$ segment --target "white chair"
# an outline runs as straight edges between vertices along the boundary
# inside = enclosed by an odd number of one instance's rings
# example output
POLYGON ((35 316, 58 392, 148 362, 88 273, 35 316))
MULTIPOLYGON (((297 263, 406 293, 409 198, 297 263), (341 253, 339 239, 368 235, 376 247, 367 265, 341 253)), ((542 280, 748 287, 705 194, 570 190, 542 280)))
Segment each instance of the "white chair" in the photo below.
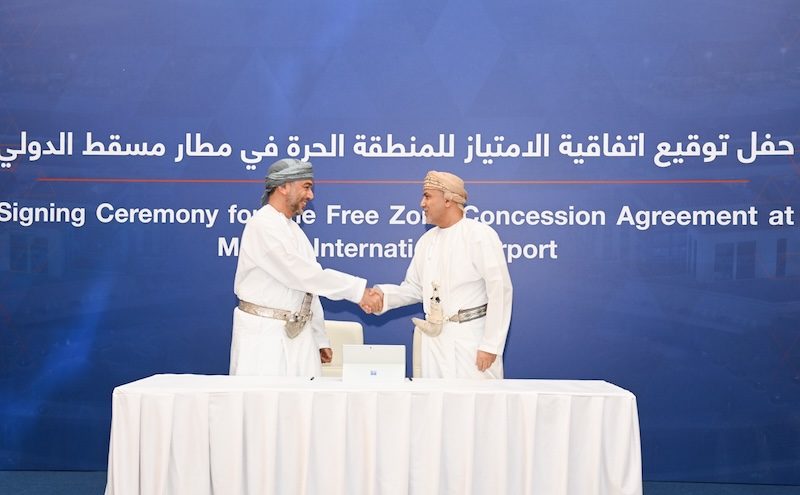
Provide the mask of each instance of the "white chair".
POLYGON ((330 340, 333 353, 333 358, 331 363, 322 363, 322 377, 342 377, 342 363, 343 345, 348 344, 362 345, 364 343, 363 332, 363 327, 360 323, 351 321, 343 321, 325 320, 325 329, 330 340))

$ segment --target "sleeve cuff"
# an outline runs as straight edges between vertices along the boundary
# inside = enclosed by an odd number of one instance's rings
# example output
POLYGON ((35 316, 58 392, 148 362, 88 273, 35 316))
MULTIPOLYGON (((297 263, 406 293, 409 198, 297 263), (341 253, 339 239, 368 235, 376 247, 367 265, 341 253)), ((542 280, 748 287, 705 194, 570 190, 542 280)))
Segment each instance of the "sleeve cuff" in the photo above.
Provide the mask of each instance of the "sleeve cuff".
POLYGON ((478 350, 492 354, 499 355, 498 351, 497 350, 497 346, 484 343, 481 343, 478 348, 478 350))
POLYGON ((366 289, 367 284, 367 280, 359 277, 353 277, 356 281, 355 283, 353 297, 349 300, 355 304, 359 304, 363 296, 366 289))

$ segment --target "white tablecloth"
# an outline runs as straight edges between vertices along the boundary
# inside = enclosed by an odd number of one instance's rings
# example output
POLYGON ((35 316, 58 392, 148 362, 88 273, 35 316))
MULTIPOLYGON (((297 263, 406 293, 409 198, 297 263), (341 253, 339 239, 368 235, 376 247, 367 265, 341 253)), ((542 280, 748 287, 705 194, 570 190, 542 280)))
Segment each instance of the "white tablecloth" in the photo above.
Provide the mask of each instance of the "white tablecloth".
POLYGON ((640 441, 636 400, 632 393, 604 381, 511 380, 493 381, 427 380, 381 385, 349 385, 333 379, 181 375, 157 375, 115 388, 106 495, 145 494, 229 495, 248 494, 296 495, 301 494, 351 495, 366 494, 450 494, 625 495, 642 493, 640 441))

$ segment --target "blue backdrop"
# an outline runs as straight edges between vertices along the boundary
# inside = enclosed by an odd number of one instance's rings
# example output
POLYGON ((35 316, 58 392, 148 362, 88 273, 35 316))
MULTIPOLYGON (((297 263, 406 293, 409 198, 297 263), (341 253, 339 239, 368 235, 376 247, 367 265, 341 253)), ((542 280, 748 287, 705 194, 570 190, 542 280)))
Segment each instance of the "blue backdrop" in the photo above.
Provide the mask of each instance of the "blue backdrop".
MULTIPOLYGON (((515 291, 513 319, 504 360, 508 378, 604 379, 631 390, 638 397, 645 479, 800 484, 800 292, 800 239, 793 221, 800 194, 795 147, 800 146, 800 24, 795 2, 780 0, 753 2, 404 1, 370 2, 121 1, 35 2, 8 0, 0 11, 0 469, 105 469, 113 387, 156 373, 225 374, 228 366, 236 239, 247 211, 258 207, 266 167, 278 156, 306 157, 314 163, 318 181, 306 232, 314 242, 356 246, 320 256, 322 265, 367 277, 371 283, 400 282, 409 262, 388 245, 416 240, 426 228, 417 221, 422 176, 429 169, 450 170, 466 179, 474 210, 469 215, 491 222, 507 246, 515 291), (375 225, 345 223, 328 212, 337 208, 378 212, 375 225), (376 243, 384 252, 351 255, 359 243, 376 243), (738 225, 726 224, 724 214, 749 211, 738 225), (546 222, 550 211, 565 211, 566 222, 546 222), (517 223, 504 224, 497 210, 514 212, 517 223), (704 223, 697 213, 709 211, 716 225, 704 223), (651 211, 676 212, 653 222, 651 211), (586 221, 577 211, 596 212, 592 223, 586 221)), ((368 342, 410 344, 410 316, 420 313, 419 305, 379 317, 362 315, 355 305, 324 300, 328 319, 360 319, 368 342)))

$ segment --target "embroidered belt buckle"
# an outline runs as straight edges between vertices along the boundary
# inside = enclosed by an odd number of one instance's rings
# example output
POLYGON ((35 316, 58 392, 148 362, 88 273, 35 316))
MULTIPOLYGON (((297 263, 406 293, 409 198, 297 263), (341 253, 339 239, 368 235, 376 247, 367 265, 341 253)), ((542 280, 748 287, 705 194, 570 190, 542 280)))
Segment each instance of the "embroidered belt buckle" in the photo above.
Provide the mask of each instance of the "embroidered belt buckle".
POLYGON ((306 324, 311 318, 311 313, 294 312, 288 317, 285 327, 285 331, 288 337, 293 339, 294 338, 301 333, 306 324))
POLYGON ((487 312, 487 304, 483 304, 483 305, 471 308, 463 309, 459 310, 456 314, 448 318, 447 321, 454 322, 463 323, 477 319, 485 316, 487 312))

